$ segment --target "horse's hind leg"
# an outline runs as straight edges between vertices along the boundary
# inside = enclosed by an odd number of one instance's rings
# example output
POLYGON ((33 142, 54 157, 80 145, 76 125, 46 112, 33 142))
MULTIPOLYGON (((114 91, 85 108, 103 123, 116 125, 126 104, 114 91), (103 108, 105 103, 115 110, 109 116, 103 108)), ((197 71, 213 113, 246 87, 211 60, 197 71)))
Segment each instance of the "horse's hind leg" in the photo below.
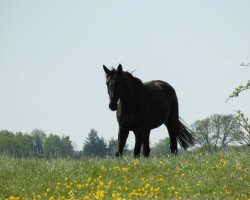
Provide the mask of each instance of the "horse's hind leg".
POLYGON ((148 158, 147 157, 149 156, 150 152, 150 148, 149 139, 150 131, 151 130, 147 131, 144 132, 142 138, 143 136, 143 153, 144 157, 148 158))
POLYGON ((176 120, 174 119, 176 118, 169 118, 167 122, 165 124, 168 130, 170 139, 170 145, 171 153, 175 155, 177 154, 177 133, 178 129, 176 120))

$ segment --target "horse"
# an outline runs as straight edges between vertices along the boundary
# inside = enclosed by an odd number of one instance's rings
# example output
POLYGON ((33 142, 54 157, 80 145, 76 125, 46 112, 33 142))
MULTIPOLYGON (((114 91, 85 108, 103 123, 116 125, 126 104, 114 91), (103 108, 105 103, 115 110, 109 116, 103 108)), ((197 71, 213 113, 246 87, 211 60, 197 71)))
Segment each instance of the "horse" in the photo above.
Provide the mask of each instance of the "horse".
POLYGON ((135 138, 134 157, 139 159, 141 151, 141 147, 143 144, 143 155, 147 158, 150 153, 150 146, 149 141, 150 131, 164 124, 167 128, 169 134, 171 154, 176 155, 177 153, 177 141, 183 149, 186 149, 194 144, 194 139, 190 131, 179 118, 178 101, 176 93, 173 87, 169 84, 161 80, 155 80, 143 83, 139 78, 135 77, 130 73, 126 71, 123 71, 123 67, 120 63, 117 69, 109 69, 103 64, 103 68, 106 75, 106 82, 109 98, 109 107, 112 111, 116 111, 116 115, 119 127, 118 136, 118 147, 116 156, 120 158, 123 154, 123 150, 130 131, 134 131, 135 138))

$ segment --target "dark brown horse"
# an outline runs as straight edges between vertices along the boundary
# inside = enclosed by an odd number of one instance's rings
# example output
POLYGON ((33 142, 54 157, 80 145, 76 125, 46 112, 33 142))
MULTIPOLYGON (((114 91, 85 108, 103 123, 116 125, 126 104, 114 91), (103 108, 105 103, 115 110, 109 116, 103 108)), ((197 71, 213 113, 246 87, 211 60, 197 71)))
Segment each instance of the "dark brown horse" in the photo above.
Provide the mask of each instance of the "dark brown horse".
POLYGON ((140 157, 141 146, 143 145, 143 156, 148 157, 150 152, 149 137, 151 129, 157 128, 164 123, 167 127, 170 138, 170 149, 173 154, 177 154, 177 140, 183 149, 187 149, 189 146, 194 144, 194 140, 190 132, 179 119, 178 100, 175 91, 172 86, 165 82, 160 80, 156 80, 144 83, 139 79, 135 77, 129 72, 124 72, 120 64, 117 69, 113 69, 109 70, 106 66, 102 65, 106 75, 106 82, 108 90, 109 100, 110 98, 109 108, 113 111, 117 110, 117 118, 119 126, 118 139, 118 150, 115 156, 122 156, 123 150, 130 130, 133 131, 135 135, 134 157, 140 157))

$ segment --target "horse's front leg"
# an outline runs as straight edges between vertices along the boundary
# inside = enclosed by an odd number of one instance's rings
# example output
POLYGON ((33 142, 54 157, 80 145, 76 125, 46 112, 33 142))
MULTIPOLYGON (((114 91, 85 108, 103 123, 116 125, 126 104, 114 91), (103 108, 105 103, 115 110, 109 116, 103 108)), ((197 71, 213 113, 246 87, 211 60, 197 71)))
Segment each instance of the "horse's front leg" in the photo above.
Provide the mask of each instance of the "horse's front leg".
POLYGON ((127 137, 128 139, 129 130, 125 128, 119 127, 118 138, 118 149, 116 155, 118 158, 120 155, 120 158, 123 154, 123 150, 126 143, 127 137))
POLYGON ((141 134, 141 132, 134 131, 136 132, 134 132, 135 134, 135 142, 134 153, 134 157, 136 158, 140 158, 141 147, 142 145, 143 140, 141 134))

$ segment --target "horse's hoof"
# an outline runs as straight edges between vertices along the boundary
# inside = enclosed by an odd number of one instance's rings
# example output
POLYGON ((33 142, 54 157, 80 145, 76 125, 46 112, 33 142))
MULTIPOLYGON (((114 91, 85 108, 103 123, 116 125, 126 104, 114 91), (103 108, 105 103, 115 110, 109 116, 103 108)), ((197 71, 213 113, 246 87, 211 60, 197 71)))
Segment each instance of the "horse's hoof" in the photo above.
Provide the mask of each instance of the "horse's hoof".
POLYGON ((116 157, 120 157, 120 155, 118 151, 115 155, 116 157))
POLYGON ((172 156, 176 156, 177 154, 177 149, 173 150, 171 150, 171 154, 172 156))

